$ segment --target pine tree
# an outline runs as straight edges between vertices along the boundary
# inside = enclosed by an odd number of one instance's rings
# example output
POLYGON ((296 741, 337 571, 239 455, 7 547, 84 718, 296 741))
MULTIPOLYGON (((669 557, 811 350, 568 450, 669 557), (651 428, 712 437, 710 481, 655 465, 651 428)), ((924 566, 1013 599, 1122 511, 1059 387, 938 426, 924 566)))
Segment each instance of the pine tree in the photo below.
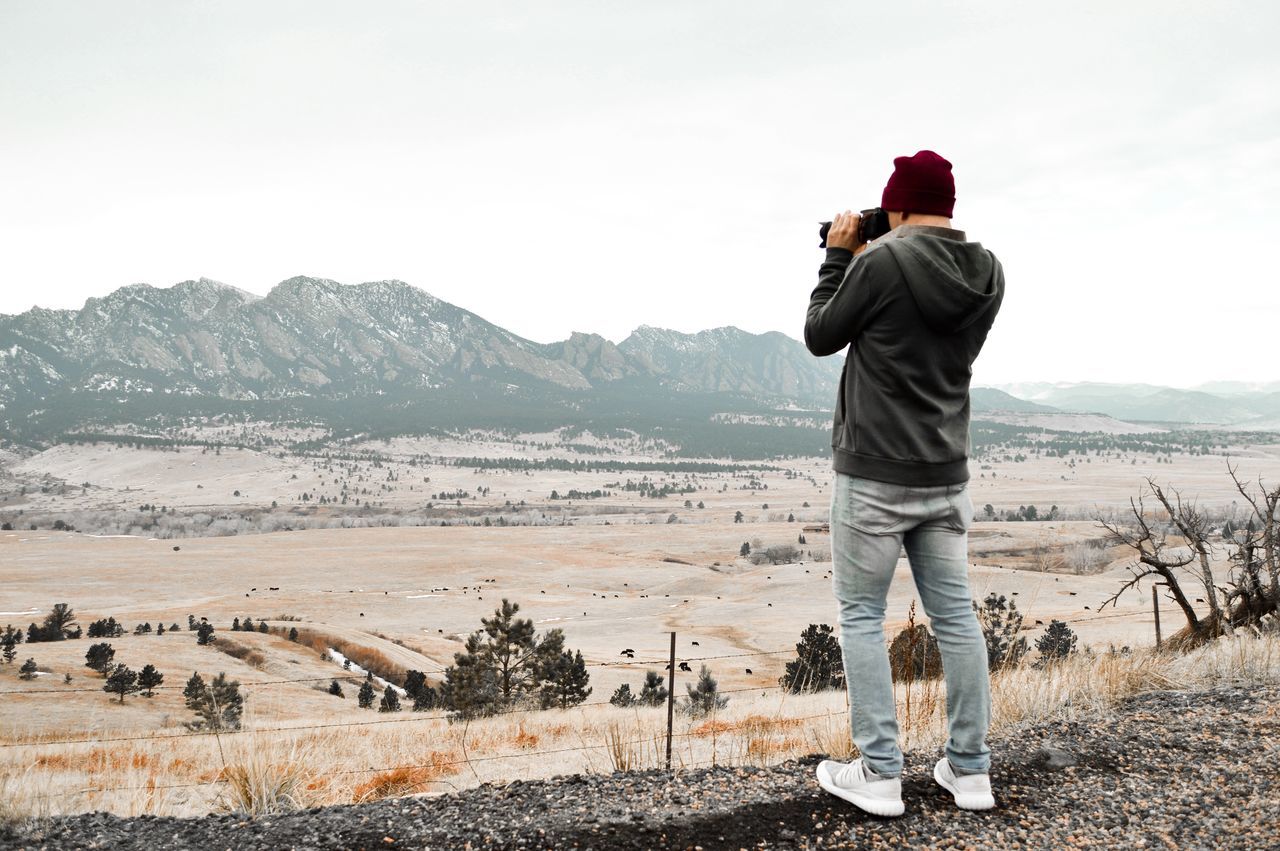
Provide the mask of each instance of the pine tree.
POLYGON ((403 684, 407 696, 412 697, 425 685, 425 676, 422 672, 415 670, 407 670, 403 684))
POLYGON ((632 693, 629 684, 623 682, 614 692, 609 701, 612 705, 624 708, 633 706, 638 702, 636 697, 632 693))
POLYGON ((146 664, 138 674, 138 687, 143 690, 144 697, 153 697, 153 689, 163 683, 164 675, 160 672, 151 664, 146 664))
POLYGON ((35 678, 37 666, 33 658, 29 658, 19 669, 19 677, 24 680, 30 680, 35 678))
POLYGON ((829 624, 810 624, 803 632, 796 646, 797 659, 787 662, 784 675, 779 679, 779 683, 787 692, 798 693, 844 688, 845 682, 842 652, 829 624))
POLYGON ((296 627, 291 627, 288 635, 288 639, 293 642, 298 642, 298 631, 296 627))
POLYGON ((138 674, 123 664, 117 664, 108 676, 103 688, 105 692, 119 695, 120 702, 123 703, 125 695, 138 691, 138 674))
POLYGON ((553 706, 563 709, 582 703, 593 690, 587 686, 589 678, 581 652, 576 650, 573 654, 566 650, 561 652, 554 662, 544 668, 544 680, 539 694, 541 707, 545 709, 553 706))
POLYGON ((205 683, 198 673, 194 672, 188 680, 184 688, 183 694, 187 707, 191 709, 195 709, 195 703, 205 694, 205 683))
POLYGON ((241 624, 241 631, 250 632, 255 630, 255 626, 250 616, 246 616, 241 624))
POLYGON ((1077 636, 1065 622, 1053 618, 1048 625, 1045 632, 1036 642, 1036 649, 1041 653, 1037 665, 1043 667, 1056 661, 1063 659, 1076 652, 1077 636))
POLYGON ((381 712, 396 712, 401 711, 401 707, 398 695, 392 686, 389 683, 384 690, 378 711, 381 712))
POLYGON ((369 708, 372 704, 375 696, 375 692, 370 675, 366 677, 358 692, 358 704, 360 708, 369 708))
POLYGON ((531 619, 515 617, 520 607, 504 598, 492 617, 481 619, 483 630, 489 639, 483 648, 482 659, 492 665, 497 682, 500 699, 504 706, 510 706, 518 696, 536 689, 539 678, 539 666, 552 662, 562 649, 563 635, 562 630, 551 630, 547 638, 540 644, 536 641, 534 625, 531 619))
POLYGON ((648 670, 646 674, 641 693, 638 699, 640 704, 647 706, 658 706, 668 701, 669 693, 662 676, 658 671, 648 670))
POLYGON ((414 711, 422 711, 429 710, 438 705, 439 701, 438 693, 435 688, 429 685, 425 685, 414 695, 412 709, 414 711))
POLYGON ((443 704, 459 717, 470 718, 491 713, 495 709, 499 693, 497 680, 493 667, 486 658, 486 649, 479 630, 469 635, 463 652, 454 652, 455 663, 446 668, 444 681, 441 686, 441 696, 443 704))
POLYGON ((112 669, 115 651, 110 644, 105 642, 92 645, 86 653, 86 666, 99 673, 106 675, 112 669))
POLYGON ((740 552, 740 556, 745 557, 749 555, 751 551, 751 547, 749 542, 745 542, 741 545, 740 552))
POLYGON ((166 634, 166 629, 163 623, 159 623, 156 632, 157 636, 166 634))
POLYGON ((718 694, 718 685, 707 666, 704 662, 700 668, 699 678, 696 686, 687 684, 688 698, 682 709, 695 718, 705 716, 714 710, 723 709, 727 704, 730 698, 718 694))
POLYGON ((42 630, 43 640, 50 641, 60 641, 67 638, 72 626, 76 623, 74 613, 69 605, 65 602, 54 604, 49 614, 45 617, 42 630))
POLYGON ((211 623, 201 623, 197 629, 197 644, 203 646, 213 643, 215 630, 211 623))
POLYGON ((345 696, 337 679, 332 680, 328 690, 328 694, 342 698, 345 696))
POLYGON ((184 689, 186 704, 197 716, 196 721, 186 723, 190 729, 207 729, 212 731, 235 730, 240 728, 243 709, 243 697, 240 693, 238 681, 228 680, 224 672, 220 672, 207 686, 197 674, 193 674, 184 689))
POLYGON ((258 633, 268 633, 269 629, 268 625, 265 620, 259 620, 258 633))
POLYGON ((23 636, 22 632, 16 629, 11 625, 7 625, 5 631, 0 637, 0 651, 6 664, 11 664, 16 657, 17 651, 17 645, 21 643, 23 636))
POLYGON ((241 626, 239 618, 235 617, 231 626, 231 631, 241 631, 241 626))
POLYGON ((1019 635, 1024 617, 1017 611, 1016 603, 992 592, 984 600, 981 607, 975 600, 972 604, 982 629, 987 646, 989 669, 993 671, 1000 667, 1017 665, 1028 650, 1026 638, 1019 635))

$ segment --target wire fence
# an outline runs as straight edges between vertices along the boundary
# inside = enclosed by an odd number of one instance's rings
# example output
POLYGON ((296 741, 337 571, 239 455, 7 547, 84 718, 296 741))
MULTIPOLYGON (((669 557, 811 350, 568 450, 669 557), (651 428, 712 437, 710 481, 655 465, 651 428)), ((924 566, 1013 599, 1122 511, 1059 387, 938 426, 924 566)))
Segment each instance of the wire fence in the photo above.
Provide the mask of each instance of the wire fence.
MULTIPOLYGON (((341 776, 394 773, 418 770, 437 770, 441 768, 472 763, 546 756, 574 752, 613 749, 626 746, 652 744, 663 736, 659 734, 652 737, 619 742, 472 757, 456 760, 444 760, 425 763, 351 769, 330 772, 330 776, 341 776)), ((59 799, 76 796, 133 791, 154 791, 208 787, 228 782, 223 776, 212 779, 180 784, 158 784, 152 783, 122 786, 96 787, 30 796, 37 799, 59 799)), ((762 728, 786 725, 822 718, 847 717, 846 713, 825 712, 803 716, 772 719, 760 719, 715 727, 706 732, 692 731, 671 733, 669 738, 705 737, 744 729, 757 730, 762 728)), ((684 763, 686 768, 707 760, 684 763)), ((428 779, 420 782, 427 783, 448 781, 428 779)))

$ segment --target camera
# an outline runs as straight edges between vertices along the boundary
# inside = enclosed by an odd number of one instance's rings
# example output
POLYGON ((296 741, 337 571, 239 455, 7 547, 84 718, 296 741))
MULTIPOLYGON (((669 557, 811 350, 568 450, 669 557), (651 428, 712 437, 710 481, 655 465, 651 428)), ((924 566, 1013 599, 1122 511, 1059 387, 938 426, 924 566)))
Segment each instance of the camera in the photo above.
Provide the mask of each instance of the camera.
MULTIPOLYGON (((861 210, 858 237, 859 243, 867 243, 889 232, 890 228, 887 212, 879 207, 861 210)), ((820 222, 820 241, 819 248, 827 248, 826 240, 832 223, 832 221, 820 222)))

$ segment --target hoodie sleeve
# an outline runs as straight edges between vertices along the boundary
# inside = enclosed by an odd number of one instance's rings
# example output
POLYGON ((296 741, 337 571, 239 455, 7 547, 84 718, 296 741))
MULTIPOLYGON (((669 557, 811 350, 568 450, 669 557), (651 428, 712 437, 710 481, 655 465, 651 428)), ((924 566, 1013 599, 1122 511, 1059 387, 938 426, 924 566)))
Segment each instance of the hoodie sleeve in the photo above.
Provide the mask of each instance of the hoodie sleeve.
POLYGON ((871 273, 870 255, 878 253, 869 248, 856 257, 848 248, 827 248, 827 255, 819 270, 819 283, 812 292, 804 330, 805 343, 810 353, 820 357, 837 353, 856 339, 871 318, 879 290, 871 273))

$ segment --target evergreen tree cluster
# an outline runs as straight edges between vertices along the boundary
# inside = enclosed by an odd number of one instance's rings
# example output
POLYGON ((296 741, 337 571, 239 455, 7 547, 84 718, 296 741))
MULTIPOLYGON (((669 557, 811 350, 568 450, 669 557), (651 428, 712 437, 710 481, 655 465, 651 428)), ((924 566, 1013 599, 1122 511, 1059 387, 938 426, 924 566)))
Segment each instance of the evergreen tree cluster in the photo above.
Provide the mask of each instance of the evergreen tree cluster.
MULTIPOLYGON (((252 617, 246 616, 242 621, 239 617, 234 618, 231 629, 233 631, 267 633, 271 632, 265 619, 260 619, 255 627, 252 617)), ((292 629, 291 640, 296 640, 297 633, 296 627, 292 629)))
POLYGON ((436 700, 456 719, 485 716, 521 706, 533 708, 569 707, 583 702, 592 691, 581 652, 572 653, 564 647, 563 629, 551 629, 538 638, 531 619, 515 617, 520 606, 504 598, 492 618, 481 618, 482 628, 468 636, 464 650, 454 654, 454 664, 448 666, 436 700))
POLYGON ((59 641, 70 639, 77 639, 81 637, 82 631, 76 621, 74 613, 69 604, 62 602, 55 603, 50 611, 41 624, 31 623, 27 629, 26 638, 27 643, 59 641))

